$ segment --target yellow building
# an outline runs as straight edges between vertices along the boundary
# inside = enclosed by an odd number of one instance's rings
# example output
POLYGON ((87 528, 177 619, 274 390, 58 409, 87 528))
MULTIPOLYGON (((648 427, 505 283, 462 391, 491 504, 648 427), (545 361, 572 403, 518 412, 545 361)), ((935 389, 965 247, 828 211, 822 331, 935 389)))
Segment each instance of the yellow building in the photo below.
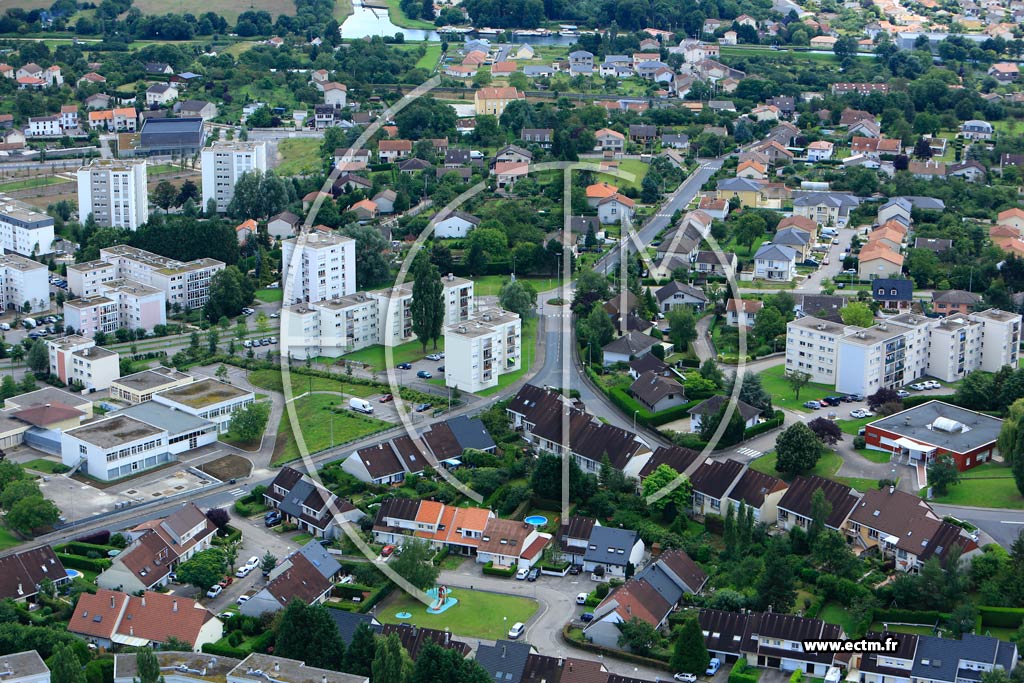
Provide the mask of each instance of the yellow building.
POLYGON ((476 91, 474 98, 476 115, 492 115, 499 118, 509 103, 518 100, 525 100, 524 94, 514 87, 484 87, 476 91))

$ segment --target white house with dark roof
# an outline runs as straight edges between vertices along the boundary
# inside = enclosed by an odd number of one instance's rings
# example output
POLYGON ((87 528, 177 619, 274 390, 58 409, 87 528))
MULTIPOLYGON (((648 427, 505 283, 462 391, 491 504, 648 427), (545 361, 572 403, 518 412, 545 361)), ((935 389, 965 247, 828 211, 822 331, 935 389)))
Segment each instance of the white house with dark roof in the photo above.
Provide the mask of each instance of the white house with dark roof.
POLYGON ((796 275, 796 268, 798 253, 793 249, 786 246, 768 243, 761 246, 754 255, 754 271, 753 275, 755 279, 760 279, 790 282, 796 275))
POLYGON ((698 312, 703 311, 707 303, 707 297, 701 289, 687 283, 674 280, 659 288, 655 294, 658 304, 659 310, 665 313, 679 307, 689 307, 698 312))
POLYGON ((651 348, 660 342, 647 335, 638 332, 630 331, 620 337, 607 344, 603 348, 605 366, 620 362, 629 362, 632 358, 643 356, 650 352, 651 348))
POLYGON ((626 578, 628 565, 638 566, 644 556, 645 546, 637 531, 613 527, 595 526, 592 530, 583 559, 583 570, 593 575, 598 575, 601 580, 607 581, 614 577, 626 578), (599 575, 594 572, 604 572, 599 575))

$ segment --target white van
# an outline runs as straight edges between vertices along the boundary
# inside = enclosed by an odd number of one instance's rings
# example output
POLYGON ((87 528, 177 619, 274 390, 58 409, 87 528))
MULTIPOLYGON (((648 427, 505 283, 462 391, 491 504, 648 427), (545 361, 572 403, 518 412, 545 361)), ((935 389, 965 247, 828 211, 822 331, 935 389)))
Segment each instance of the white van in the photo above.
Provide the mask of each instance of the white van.
POLYGON ((11 329, 10 325, 7 323, 0 323, 0 330, 7 331, 11 329))
POLYGON ((371 403, 364 399, 358 398, 351 398, 349 402, 350 408, 355 411, 366 414, 373 414, 373 407, 371 403))

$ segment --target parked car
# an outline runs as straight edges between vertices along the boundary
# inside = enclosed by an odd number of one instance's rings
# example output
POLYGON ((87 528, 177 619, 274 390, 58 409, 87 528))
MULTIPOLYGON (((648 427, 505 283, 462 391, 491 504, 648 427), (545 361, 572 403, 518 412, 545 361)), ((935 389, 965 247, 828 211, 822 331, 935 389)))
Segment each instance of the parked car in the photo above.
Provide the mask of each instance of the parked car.
POLYGON ((850 418, 860 419, 870 417, 874 414, 866 409, 856 409, 850 412, 850 418))
POLYGON ((264 521, 266 527, 270 527, 274 526, 282 521, 282 513, 278 510, 274 509, 269 511, 265 514, 264 521))
POLYGON ((852 402, 858 402, 864 400, 864 396, 860 394, 851 394, 847 395, 847 399, 852 402))
POLYGON ((225 588, 232 584, 234 580, 234 578, 230 576, 225 576, 218 584, 223 588, 225 588))
POLYGON ((520 568, 515 575, 516 580, 525 580, 529 574, 530 570, 526 568, 520 568))
POLYGON ((218 597, 223 590, 223 587, 218 584, 213 586, 207 591, 206 596, 212 599, 218 597))
POLYGON ((432 378, 432 374, 428 371, 424 370, 421 370, 417 372, 417 377, 420 378, 424 379, 428 379, 432 378))
POLYGON ((909 385, 909 388, 915 391, 922 391, 926 389, 927 387, 922 383, 916 383, 909 385))
POLYGON ((674 674, 673 679, 682 683, 696 683, 697 679, 697 675, 690 673, 681 673, 683 672, 674 674))
POLYGON ((584 605, 586 602, 589 593, 579 593, 576 597, 576 603, 579 605, 584 605))
POLYGON ((922 383, 927 389, 941 389, 942 385, 938 382, 933 380, 928 380, 922 383))
POLYGON ((236 599, 236 604, 241 605, 248 601, 252 596, 249 594, 243 594, 236 599))
POLYGON ((381 557, 386 558, 390 557, 394 552, 397 546, 391 545, 385 545, 381 551, 381 557))
POLYGON ((425 358, 426 360, 435 361, 441 360, 442 356, 441 355, 436 353, 431 353, 433 354, 428 354, 425 358))
POLYGON ((591 622, 596 616, 591 612, 586 612, 580 615, 580 620, 585 623, 591 622))
POLYGON ((415 405, 415 412, 424 412, 428 410, 433 405, 430 403, 422 403, 415 405))
POLYGON ((804 403, 803 406, 813 410, 817 410, 821 408, 821 404, 817 401, 813 400, 809 400, 804 403))
POLYGON ((821 401, 822 404, 830 406, 838 406, 843 401, 841 396, 832 395, 824 398, 821 401))
POLYGON ((439 366, 438 366, 436 370, 437 372, 443 374, 445 371, 445 366, 443 365, 439 366))
POLYGON ((582 567, 576 564, 572 564, 569 569, 569 575, 578 575, 582 572, 582 567))
POLYGON ((540 569, 534 566, 529 572, 527 579, 529 582, 533 582, 537 580, 541 573, 540 569))
POLYGON ((908 391, 901 389, 896 392, 898 397, 901 399, 909 397, 911 395, 908 391))
POLYGON ((395 399, 394 398, 392 394, 388 393, 380 397, 379 402, 382 403, 386 403, 391 402, 395 399))
POLYGON ((244 566, 248 566, 249 567, 254 568, 258 567, 260 563, 260 559, 256 556, 250 556, 246 561, 244 566))
POLYGON ((255 568, 248 565, 244 565, 239 567, 235 574, 236 578, 244 578, 255 568))
POLYGON ((709 665, 705 672, 706 676, 712 676, 718 671, 721 666, 721 660, 716 657, 710 660, 709 665))
POLYGON ((837 238, 835 238, 832 240, 832 244, 834 245, 838 245, 840 242, 841 241, 837 238))
POLYGON ((402 362, 402 363, 397 364, 396 369, 408 370, 412 369, 412 367, 411 363, 406 362, 402 362))
POLYGON ((809 267, 816 268, 820 265, 819 262, 813 259, 805 259, 800 265, 809 267))
POLYGON ((525 625, 521 622, 516 622, 510 629, 508 633, 508 637, 513 640, 517 639, 524 633, 525 629, 525 625))

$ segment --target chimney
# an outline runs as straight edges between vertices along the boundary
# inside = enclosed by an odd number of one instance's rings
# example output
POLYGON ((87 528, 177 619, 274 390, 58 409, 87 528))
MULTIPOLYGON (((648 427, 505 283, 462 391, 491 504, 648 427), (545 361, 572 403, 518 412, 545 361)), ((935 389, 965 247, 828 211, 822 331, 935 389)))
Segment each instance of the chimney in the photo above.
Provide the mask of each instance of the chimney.
MULTIPOLYGON (((116 607, 116 600, 114 595, 110 595, 110 605, 112 609, 116 607)), ((19 590, 20 592, 20 587, 19 590)))
POLYGON ((133 637, 134 637, 134 630, 133 626, 130 626, 129 629, 129 635, 133 637))
POLYGON ((502 647, 502 656, 503 660, 506 656, 507 652, 507 645, 503 644, 502 647))
POLYGON ((176 599, 172 601, 172 612, 177 613, 178 611, 178 604, 176 599))
POLYGON ((279 663, 280 662, 276 661, 274 663, 274 669, 275 673, 280 671, 279 663))
POLYGON ((894 494, 895 488, 893 485, 890 485, 889 490, 890 495, 894 494))
POLYGON ((141 605, 144 609, 146 606, 146 599, 144 594, 141 599, 141 605))
POLYGON ((573 670, 573 663, 571 660, 568 662, 569 670, 571 673, 573 670))

